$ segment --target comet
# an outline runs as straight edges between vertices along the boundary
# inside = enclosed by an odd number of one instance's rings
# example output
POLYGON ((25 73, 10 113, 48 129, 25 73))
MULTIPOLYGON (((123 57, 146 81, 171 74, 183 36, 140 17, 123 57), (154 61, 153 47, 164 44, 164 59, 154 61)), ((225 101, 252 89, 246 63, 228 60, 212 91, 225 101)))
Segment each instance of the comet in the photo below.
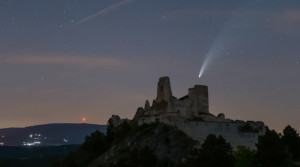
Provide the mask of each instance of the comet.
POLYGON ((218 43, 213 44, 211 48, 207 54, 206 54, 203 62, 200 69, 199 76, 198 75, 199 79, 203 76, 207 69, 213 62, 214 61, 219 57, 222 55, 223 55, 224 49, 225 51, 224 46, 222 42, 218 42, 218 43))
MULTIPOLYGON (((242 35, 239 29, 245 25, 238 22, 240 14, 240 13, 245 11, 247 9, 253 8, 253 7, 262 2, 250 2, 252 3, 248 3, 241 5, 239 5, 240 7, 234 11, 229 13, 228 12, 229 16, 226 20, 226 21, 217 35, 217 36, 205 56, 200 69, 199 74, 199 79, 203 77, 209 66, 210 66, 218 59, 222 56, 224 55, 228 55, 229 51, 231 47, 235 47, 234 44, 240 42, 239 39, 242 35)), ((241 2, 244 3, 246 2, 241 2)))
POLYGON ((221 31, 212 44, 204 58, 203 62, 200 69, 199 75, 199 79, 202 77, 207 70, 208 67, 219 58, 222 56, 233 42, 235 39, 233 38, 237 35, 235 30, 231 27, 232 22, 228 22, 225 26, 223 26, 221 31))

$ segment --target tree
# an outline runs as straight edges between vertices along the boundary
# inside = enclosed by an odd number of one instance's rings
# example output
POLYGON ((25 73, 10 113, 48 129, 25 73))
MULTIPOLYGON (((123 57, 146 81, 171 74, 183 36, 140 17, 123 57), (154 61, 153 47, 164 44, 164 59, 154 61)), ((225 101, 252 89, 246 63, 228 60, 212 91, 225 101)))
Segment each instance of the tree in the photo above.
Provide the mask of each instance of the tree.
POLYGON ((86 136, 85 141, 76 151, 71 153, 60 162, 60 165, 56 165, 54 166, 67 167, 82 167, 86 166, 91 162, 98 156, 100 155, 107 150, 109 146, 106 140, 106 139, 105 135, 97 130, 89 136, 86 136))
POLYGON ((155 154, 154 155, 154 150, 151 149, 147 146, 140 150, 136 149, 131 150, 125 155, 120 159, 119 159, 115 165, 113 164, 109 166, 113 167, 122 167, 126 166, 135 167, 150 167, 157 166, 157 163, 158 161, 155 154))
POLYGON ((234 161, 234 166, 237 167, 250 167, 254 166, 255 162, 255 158, 256 152, 255 150, 251 150, 251 148, 244 146, 237 146, 237 150, 235 151, 233 151, 234 161))
POLYGON ((121 118, 117 115, 112 115, 112 117, 108 120, 107 125, 107 133, 106 131, 107 141, 111 143, 112 143, 116 140, 122 140, 128 133, 131 129, 131 127, 128 122, 127 120, 121 120, 121 118))
POLYGON ((112 115, 112 117, 108 120, 107 125, 107 129, 106 133, 107 139, 110 143, 111 142, 115 139, 115 136, 117 132, 117 128, 118 124, 120 121, 121 120, 119 116, 117 115, 112 115))
POLYGON ((106 136, 102 133, 97 130, 89 136, 86 136, 85 141, 82 145, 80 149, 81 149, 87 152, 98 155, 102 153, 108 148, 108 144, 106 140, 106 136))
POLYGON ((269 128, 267 127, 265 135, 259 137, 257 147, 257 159, 259 164, 264 167, 289 166, 293 165, 292 164, 292 158, 288 151, 287 147, 282 143, 279 134, 277 134, 277 132, 273 130, 269 130, 269 128))
POLYGON ((289 125, 288 126, 287 125, 283 131, 283 134, 282 141, 284 144, 288 146, 289 151, 292 155, 294 160, 300 161, 300 139, 299 135, 296 130, 289 125))
POLYGON ((202 144, 200 149, 195 149, 191 154, 187 156, 186 166, 195 167, 193 166, 214 167, 218 167, 220 166, 225 167, 229 167, 233 166, 233 161, 232 148, 230 144, 221 136, 217 137, 216 136, 211 134, 212 135, 208 135, 203 144, 202 144))

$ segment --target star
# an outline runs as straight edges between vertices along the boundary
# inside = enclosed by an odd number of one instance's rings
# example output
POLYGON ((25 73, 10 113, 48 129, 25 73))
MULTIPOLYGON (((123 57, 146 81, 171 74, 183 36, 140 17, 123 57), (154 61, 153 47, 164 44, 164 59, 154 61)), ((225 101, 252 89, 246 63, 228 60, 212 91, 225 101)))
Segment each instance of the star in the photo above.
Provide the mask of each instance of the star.
POLYGON ((42 76, 41 75, 40 80, 44 80, 48 77, 45 76, 42 76))

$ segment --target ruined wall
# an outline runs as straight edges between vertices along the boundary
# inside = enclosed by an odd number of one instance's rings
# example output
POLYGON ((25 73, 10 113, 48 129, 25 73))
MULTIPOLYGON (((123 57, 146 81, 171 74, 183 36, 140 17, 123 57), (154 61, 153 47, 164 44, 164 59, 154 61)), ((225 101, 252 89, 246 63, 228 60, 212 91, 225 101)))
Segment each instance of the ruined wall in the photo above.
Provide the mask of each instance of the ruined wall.
POLYGON ((203 121, 186 121, 183 117, 179 117, 171 114, 160 116, 154 116, 141 118, 138 123, 141 125, 145 123, 147 124, 159 121, 160 122, 170 125, 174 125, 183 131, 189 136, 195 140, 198 140, 201 145, 209 134, 214 134, 217 136, 221 135, 230 143, 233 148, 235 148, 239 145, 244 145, 249 147, 253 149, 257 149, 255 145, 258 141, 258 136, 264 134, 264 129, 259 133, 240 132, 238 128, 239 124, 234 122, 225 122, 203 121))
POLYGON ((167 108, 160 111, 160 113, 170 112, 174 112, 175 111, 174 106, 172 99, 173 98, 171 88, 170 81, 169 77, 162 77, 158 79, 160 80, 159 81, 157 87, 157 97, 155 102, 159 105, 161 103, 167 102, 167 108))
POLYGON ((209 113, 209 109, 208 92, 208 87, 203 85, 195 85, 194 88, 190 88, 188 93, 190 104, 190 105, 186 107, 188 107, 188 111, 192 112, 196 116, 201 114, 202 113, 209 113))
POLYGON ((203 85, 196 85, 192 88, 190 88, 188 94, 185 98, 181 99, 177 99, 176 97, 173 97, 169 77, 160 77, 157 86, 157 96, 152 105, 150 110, 145 113, 147 115, 156 115, 163 114, 171 112, 175 112, 180 113, 180 115, 190 118, 197 116, 204 113, 209 113, 208 91, 208 87, 203 85))
POLYGON ((138 122, 139 125, 152 123, 155 122, 161 122, 169 125, 173 125, 184 131, 188 135, 202 144, 203 142, 209 134, 221 135, 235 148, 239 145, 245 145, 255 149, 255 145, 258 141, 258 136, 265 134, 265 127, 263 122, 253 122, 233 121, 229 119, 225 119, 225 114, 219 114, 217 117, 209 113, 209 106, 208 87, 203 85, 196 85, 192 88, 189 89, 188 95, 178 99, 172 96, 171 87, 169 77, 160 77, 157 87, 157 97, 150 108, 149 101, 144 109, 140 108, 137 113, 135 118, 138 122), (241 129, 245 124, 246 126, 241 129))
POLYGON ((157 89, 157 96, 156 101, 159 102, 163 100, 168 101, 172 99, 172 93, 170 83, 169 77, 161 77, 158 82, 157 89))
POLYGON ((173 99, 173 103, 175 108, 175 112, 179 113, 179 115, 184 116, 188 115, 186 113, 186 105, 184 101, 182 100, 173 99))
POLYGON ((230 143, 233 148, 235 148, 239 145, 244 145, 249 147, 253 149, 256 149, 255 145, 258 141, 258 133, 243 133, 239 132, 237 124, 233 123, 225 122, 200 122, 193 121, 189 122, 180 122, 176 123, 176 125, 179 129, 183 130, 186 134, 194 139, 199 141, 201 145, 209 134, 213 134, 217 136, 221 135, 223 137, 230 143))

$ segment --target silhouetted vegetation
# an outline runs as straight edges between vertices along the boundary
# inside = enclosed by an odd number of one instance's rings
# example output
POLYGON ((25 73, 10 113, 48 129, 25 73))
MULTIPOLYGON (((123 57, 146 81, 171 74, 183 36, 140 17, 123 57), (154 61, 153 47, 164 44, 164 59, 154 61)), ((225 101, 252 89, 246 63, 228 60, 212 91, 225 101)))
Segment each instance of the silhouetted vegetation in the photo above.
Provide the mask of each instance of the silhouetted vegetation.
MULTIPOLYGON (((189 147, 190 153, 185 152, 183 158, 177 159, 172 158, 171 154, 167 156, 172 148, 177 147, 177 153, 184 152, 185 147, 181 145, 189 140, 185 133, 168 126, 160 123, 146 124, 139 126, 135 123, 130 123, 127 121, 119 121, 117 125, 114 119, 109 119, 107 125, 107 136, 97 131, 86 137, 85 142, 80 146, 78 150, 70 154, 60 162, 53 164, 53 166, 68 167, 82 167, 92 163, 97 158, 98 162, 96 166, 115 167, 123 166, 140 167, 176 167, 180 166, 193 167, 199 166, 206 167, 251 167, 296 166, 295 161, 299 161, 300 139, 299 134, 291 126, 287 126, 284 130, 282 136, 273 130, 267 129, 265 135, 259 137, 257 145, 257 151, 245 146, 238 146, 234 151, 229 143, 221 136, 209 135, 201 146, 201 147, 193 150, 189 147), (149 143, 144 141, 152 141, 155 137, 155 141, 151 144, 157 144, 156 142, 161 141, 159 147, 166 150, 162 156, 160 151, 153 149, 149 143), (129 146, 132 141, 136 143, 134 147, 129 146), (179 141, 174 139, 182 138, 179 141)), ((252 131, 247 124, 243 128, 247 131, 252 131)), ((195 146, 195 142, 190 144, 195 146)))
POLYGON ((79 149, 74 152, 73 152, 66 157, 61 163, 57 163, 52 166, 74 167, 83 167, 90 163, 93 160, 104 152, 109 148, 109 143, 108 143, 105 135, 97 130, 89 136, 85 137, 85 141, 79 148, 79 149))
POLYGON ((288 151, 288 149, 286 145, 284 145, 281 139, 279 134, 275 131, 274 130, 270 130, 267 128, 265 135, 259 137, 257 147, 257 152, 256 157, 257 155, 258 164, 264 167, 286 166, 292 166, 292 159, 291 155, 288 151))
POLYGON ((300 161, 300 140, 299 133, 297 133, 297 131, 289 125, 283 130, 283 133, 282 142, 288 147, 289 151, 292 155, 294 160, 296 161, 300 161))
POLYGON ((141 150, 136 149, 130 150, 128 147, 129 151, 125 156, 124 156, 118 160, 114 165, 113 163, 109 166, 114 167, 122 167, 126 166, 135 167, 152 167, 156 165, 158 160, 153 150, 146 146, 141 150))
MULTIPOLYGON (((12 151, 1 152, 0 162, 0 166, 7 167, 45 166, 49 165, 53 167, 85 167, 92 163, 96 164, 93 166, 114 167, 124 166, 137 167, 196 167, 200 166, 205 167, 257 167, 275 167, 288 166, 295 167, 300 164, 300 137, 296 130, 290 126, 286 126, 282 136, 273 130, 267 128, 265 135, 259 137, 256 150, 245 146, 239 146, 233 151, 232 147, 222 136, 208 135, 201 147, 196 149, 192 149, 198 143, 191 139, 183 132, 174 127, 159 123, 145 124, 139 127, 136 122, 130 122, 126 120, 121 120, 117 115, 107 121, 107 134, 105 135, 97 130, 89 136, 86 136, 84 143, 80 146, 46 147, 33 147, 28 152, 26 147, 10 147, 10 149, 4 147, 0 147, 4 150, 11 150, 12 151), (72 150, 76 150, 64 157, 65 153, 72 150), (27 159, 21 159, 21 157, 27 157, 27 159), (11 156, 14 151, 15 157, 11 156), (95 163, 96 158, 98 162, 95 163)), ((246 132, 253 132, 252 127, 248 123, 239 130, 246 132)))
MULTIPOLYGON (((123 138, 130 132, 131 128, 131 127, 127 121, 122 122, 120 125, 115 125, 114 120, 111 118, 110 118, 107 123, 107 131, 106 133, 107 141, 111 143, 116 140, 119 140, 123 138)), ((117 117, 115 118, 120 119, 119 116, 113 115, 113 117, 117 117)))
POLYGON ((256 156, 256 151, 251 149, 251 148, 244 146, 238 146, 236 151, 233 151, 234 161, 234 166, 237 167, 251 167, 255 166, 256 159, 255 154, 256 156))
POLYGON ((203 121, 205 120, 201 117, 195 117, 193 118, 188 118, 184 121, 186 122, 199 121, 197 122, 203 121))
POLYGON ((110 118, 107 123, 107 127, 106 136, 108 141, 113 141, 117 132, 116 133, 116 128, 115 126, 112 118, 110 118))
POLYGON ((207 167, 218 167, 220 166, 225 167, 229 167, 233 166, 233 161, 232 148, 230 144, 226 142, 226 140, 221 136, 217 137, 214 135, 209 135, 201 146, 201 148, 199 149, 195 149, 191 154, 187 156, 187 158, 185 166, 192 167, 200 166, 207 167))
POLYGON ((78 145, 64 145, 62 146, 46 146, 30 147, 4 146, 0 147, 0 167, 46 167, 50 165, 53 161, 56 161, 60 159, 72 151, 76 150, 80 146, 78 145))
POLYGON ((244 125, 239 127, 239 131, 242 132, 254 133, 258 133, 259 131, 259 129, 254 128, 248 123, 247 123, 244 125))

